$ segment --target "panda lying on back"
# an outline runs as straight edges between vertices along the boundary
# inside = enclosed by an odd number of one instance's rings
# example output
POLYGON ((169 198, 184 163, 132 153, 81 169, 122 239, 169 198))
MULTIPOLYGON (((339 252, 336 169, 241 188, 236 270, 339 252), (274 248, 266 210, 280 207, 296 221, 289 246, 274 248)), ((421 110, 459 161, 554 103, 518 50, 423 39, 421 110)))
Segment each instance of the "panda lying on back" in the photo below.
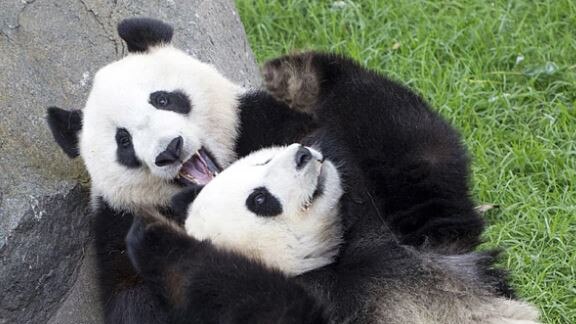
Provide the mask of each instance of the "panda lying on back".
MULTIPOLYGON (((391 116, 386 106, 375 109, 370 103, 387 103, 386 93, 379 92, 386 81, 344 58, 332 55, 307 53, 281 58, 268 63, 264 71, 268 85, 280 99, 289 99, 291 106, 313 116, 321 128, 303 141, 311 147, 298 144, 261 150, 235 162, 202 189, 190 188, 175 196, 174 205, 177 215, 184 218, 185 230, 144 212, 143 218, 137 218, 127 238, 129 257, 142 276, 164 296, 174 322, 181 323, 228 322, 231 318, 240 323, 273 323, 287 313, 285 305, 295 304, 293 296, 286 296, 274 289, 275 283, 285 283, 287 278, 278 276, 278 269, 312 295, 324 309, 325 318, 308 316, 315 313, 316 305, 305 313, 300 306, 294 313, 294 323, 309 321, 339 323, 519 323, 537 323, 537 311, 529 304, 502 296, 510 294, 502 271, 493 268, 494 254, 474 253, 446 255, 420 251, 400 244, 381 217, 376 207, 360 203, 356 200, 365 195, 365 186, 388 185, 370 182, 389 171, 387 140, 391 136, 390 117, 402 124, 402 111, 391 116), (250 321, 241 321, 246 314, 251 314, 250 321)), ((448 153, 427 143, 429 158, 441 159, 448 153)), ((394 92, 401 99, 411 94, 394 92)), ((407 106, 408 113, 423 117, 407 106)), ((380 200, 377 189, 373 200, 380 200)))
MULTIPOLYGON (((119 25, 119 33, 130 53, 127 57, 103 67, 96 75, 86 106, 81 110, 68 111, 53 107, 48 109, 48 121, 56 141, 70 157, 81 156, 90 174, 95 213, 94 226, 100 281, 107 323, 150 323, 163 322, 166 314, 159 312, 158 300, 134 270, 126 256, 124 239, 131 223, 134 211, 143 208, 155 208, 167 217, 172 213, 168 205, 171 196, 187 184, 207 184, 218 171, 236 159, 260 148, 298 142, 317 127, 310 115, 292 109, 266 92, 245 90, 226 79, 215 69, 170 46, 172 27, 153 19, 127 19, 119 25)), ((373 114, 383 107, 392 112, 385 124, 388 128, 385 141, 365 144, 384 146, 386 158, 376 156, 362 161, 360 168, 375 171, 369 178, 382 185, 371 187, 367 194, 359 194, 352 200, 363 206, 374 206, 404 243, 436 251, 470 251, 478 243, 483 225, 468 197, 466 157, 455 131, 421 101, 417 96, 393 83, 387 82, 377 91, 367 88, 364 96, 355 89, 348 96, 348 84, 340 90, 339 105, 367 106, 366 114, 373 114), (381 168, 378 163, 385 163, 387 168, 381 168), (375 194, 379 199, 367 199, 375 194)), ((298 108, 316 97, 310 95, 314 89, 291 82, 286 85, 271 85, 270 89, 280 98, 298 108), (284 97, 278 90, 284 88, 299 89, 284 97)), ((360 126, 346 117, 339 127, 353 130, 360 126)), ((354 83, 371 74, 357 76, 348 75, 354 83)), ((352 217, 344 222, 353 223, 352 217)))

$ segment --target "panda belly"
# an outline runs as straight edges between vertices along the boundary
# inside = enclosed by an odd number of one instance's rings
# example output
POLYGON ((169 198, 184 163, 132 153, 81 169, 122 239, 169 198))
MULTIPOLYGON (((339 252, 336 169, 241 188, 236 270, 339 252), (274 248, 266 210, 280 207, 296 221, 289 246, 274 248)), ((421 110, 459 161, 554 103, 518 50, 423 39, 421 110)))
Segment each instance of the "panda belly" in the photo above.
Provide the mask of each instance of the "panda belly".
POLYGON ((418 287, 411 285, 399 287, 389 283, 374 284, 370 289, 372 295, 363 312, 364 318, 357 323, 400 324, 412 323, 417 324, 459 324, 463 323, 476 324, 538 324, 538 311, 531 305, 525 302, 498 297, 487 292, 454 282, 451 278, 439 276, 426 282, 417 279, 413 281, 420 283, 418 287), (423 286, 429 288, 424 290, 423 286))
POLYGON ((350 214, 342 214, 343 219, 353 216, 357 212, 363 215, 361 221, 356 221, 350 228, 346 243, 337 262, 324 269, 320 269, 295 277, 314 295, 326 305, 330 314, 332 323, 419 324, 459 324, 463 323, 482 324, 538 324, 538 311, 530 304, 508 297, 503 297, 500 288, 508 284, 505 274, 492 268, 497 254, 490 252, 475 252, 448 256, 419 250, 399 244, 392 233, 372 209, 357 205, 344 196, 341 203, 350 214))
POLYGON ((363 269, 356 273, 348 274, 349 278, 339 277, 330 288, 321 293, 325 288, 322 284, 306 282, 318 296, 326 297, 324 304, 328 305, 332 323, 399 324, 533 324, 539 323, 537 309, 531 304, 521 301, 498 296, 488 287, 481 287, 482 281, 463 280, 456 274, 437 269, 443 264, 436 264, 431 268, 419 259, 398 259, 381 264, 379 269, 363 269), (346 288, 340 290, 336 284, 346 288))

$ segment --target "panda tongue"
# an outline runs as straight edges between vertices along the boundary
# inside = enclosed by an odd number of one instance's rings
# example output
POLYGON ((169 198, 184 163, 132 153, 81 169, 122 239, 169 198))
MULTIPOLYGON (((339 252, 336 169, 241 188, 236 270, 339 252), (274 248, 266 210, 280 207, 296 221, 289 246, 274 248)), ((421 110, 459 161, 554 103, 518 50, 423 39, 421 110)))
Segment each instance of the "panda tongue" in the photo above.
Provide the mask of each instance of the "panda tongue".
POLYGON ((207 164, 204 160, 199 154, 195 154, 192 158, 187 161, 182 167, 182 171, 185 171, 186 174, 194 178, 194 181, 199 185, 205 185, 213 179, 214 175, 209 169, 207 164))

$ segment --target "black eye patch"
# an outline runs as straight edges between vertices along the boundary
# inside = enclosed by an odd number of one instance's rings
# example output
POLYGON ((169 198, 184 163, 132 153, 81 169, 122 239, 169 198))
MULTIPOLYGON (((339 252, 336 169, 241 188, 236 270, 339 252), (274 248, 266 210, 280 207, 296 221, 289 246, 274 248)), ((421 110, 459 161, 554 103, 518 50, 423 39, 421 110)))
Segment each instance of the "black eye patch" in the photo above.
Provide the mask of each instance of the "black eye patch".
POLYGON ((166 92, 168 91, 157 91, 150 94, 149 103, 159 110, 164 110, 171 111, 182 114, 188 114, 191 110, 191 104, 190 100, 187 95, 180 91, 166 92))
POLYGON ((264 187, 260 187, 255 189, 249 196, 246 201, 246 205, 249 210, 259 216, 267 217, 271 217, 279 215, 282 213, 282 206, 279 200, 274 196, 264 187))
POLYGON ((129 168, 137 168, 141 166, 141 163, 136 156, 130 133, 126 129, 122 128, 118 128, 116 132, 115 138, 117 145, 117 159, 118 163, 125 166, 129 168))

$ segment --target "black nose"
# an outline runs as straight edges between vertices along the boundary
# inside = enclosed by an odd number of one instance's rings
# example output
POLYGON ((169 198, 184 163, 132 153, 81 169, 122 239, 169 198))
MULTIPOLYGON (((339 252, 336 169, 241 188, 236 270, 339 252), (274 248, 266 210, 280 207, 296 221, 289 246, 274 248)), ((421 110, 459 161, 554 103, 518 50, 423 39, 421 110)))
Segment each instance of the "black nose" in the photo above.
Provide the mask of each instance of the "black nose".
POLYGON ((296 166, 297 170, 302 168, 311 160, 312 156, 311 152, 305 147, 304 146, 300 146, 296 153, 295 158, 296 166))
POLYGON ((173 163, 179 160, 182 150, 183 140, 184 139, 180 136, 173 139, 168 145, 165 151, 161 152, 155 159, 155 164, 158 166, 165 166, 173 163))

